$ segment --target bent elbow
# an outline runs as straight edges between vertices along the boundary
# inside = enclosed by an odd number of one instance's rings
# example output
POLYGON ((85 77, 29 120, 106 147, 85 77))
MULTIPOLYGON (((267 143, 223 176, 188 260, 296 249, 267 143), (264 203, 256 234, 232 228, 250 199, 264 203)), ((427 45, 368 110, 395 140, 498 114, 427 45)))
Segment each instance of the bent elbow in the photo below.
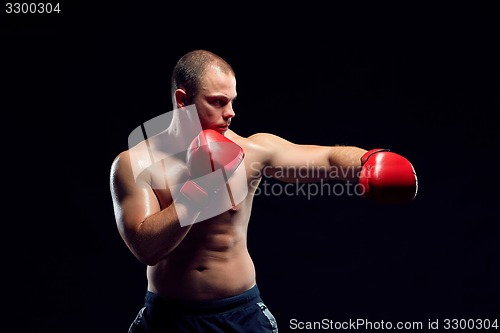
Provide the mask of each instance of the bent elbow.
POLYGON ((132 252, 138 261, 144 265, 153 266, 155 265, 160 261, 161 257, 155 254, 150 253, 147 251, 143 251, 136 249, 131 249, 132 252))

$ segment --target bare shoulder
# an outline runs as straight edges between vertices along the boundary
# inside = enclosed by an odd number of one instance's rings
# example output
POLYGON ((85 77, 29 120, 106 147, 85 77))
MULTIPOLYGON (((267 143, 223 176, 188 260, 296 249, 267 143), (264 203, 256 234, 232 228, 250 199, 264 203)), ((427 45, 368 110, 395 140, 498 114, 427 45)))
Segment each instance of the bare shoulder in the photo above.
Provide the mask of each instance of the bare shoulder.
POLYGON ((272 149, 277 146, 285 144, 290 144, 292 143, 283 138, 271 133, 263 132, 256 133, 251 135, 247 137, 242 137, 233 132, 228 136, 228 137, 245 148, 263 150, 267 150, 272 149))
POLYGON ((113 159, 110 170, 110 177, 112 182, 122 178, 130 174, 132 168, 130 162, 130 154, 128 150, 121 152, 113 159))
POLYGON ((127 150, 120 152, 113 160, 111 166, 111 171, 114 172, 115 172, 122 167, 124 166, 122 165, 129 163, 129 154, 128 150, 127 150))
POLYGON ((127 172, 132 171, 137 174, 140 173, 149 167, 152 163, 151 157, 159 154, 153 149, 151 149, 152 146, 147 141, 143 141, 132 147, 119 153, 113 160, 111 169, 113 173, 122 172, 127 172))
POLYGON ((111 175, 114 176, 120 175, 127 176, 133 172, 135 173, 147 166, 150 162, 147 150, 141 149, 130 149, 121 152, 116 156, 112 162, 111 167, 111 175))
POLYGON ((241 146, 245 152, 247 161, 262 163, 262 165, 270 164, 272 160, 276 158, 282 151, 286 151, 286 145, 292 145, 292 143, 274 134, 263 132, 256 133, 246 137, 242 137, 232 132, 231 132, 226 136, 241 146))
POLYGON ((250 140, 255 144, 260 145, 267 145, 276 143, 284 140, 284 139, 274 134, 270 133, 260 132, 262 133, 257 133, 250 136, 249 139, 250 140))

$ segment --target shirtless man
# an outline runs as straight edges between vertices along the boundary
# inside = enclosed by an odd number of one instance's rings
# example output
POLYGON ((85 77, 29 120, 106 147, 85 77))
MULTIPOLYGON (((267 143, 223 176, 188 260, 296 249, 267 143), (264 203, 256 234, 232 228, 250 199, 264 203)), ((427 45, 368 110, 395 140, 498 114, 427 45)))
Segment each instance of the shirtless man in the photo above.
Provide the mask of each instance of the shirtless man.
POLYGON ((410 201, 416 196, 417 180, 413 167, 404 157, 385 150, 367 150, 351 146, 298 145, 272 134, 260 133, 244 138, 228 128, 235 114, 233 103, 237 95, 235 73, 229 64, 217 55, 205 50, 196 50, 186 54, 178 62, 172 74, 172 101, 175 109, 168 129, 117 155, 111 167, 110 184, 116 220, 119 232, 125 243, 138 260, 147 266, 147 288, 144 305, 131 325, 128 332, 278 332, 276 320, 261 299, 257 285, 254 265, 247 249, 247 231, 254 195, 262 176, 274 176, 285 182, 312 182, 330 179, 362 185, 363 196, 395 202, 410 201), (216 146, 230 148, 209 151, 211 157, 224 168, 229 164, 224 184, 217 184, 218 190, 227 185, 232 204, 224 203, 216 196, 208 201, 199 202, 217 192, 207 182, 193 183, 193 164, 197 163, 195 154, 185 154, 190 149, 203 149, 203 139, 208 148, 215 141, 216 146), (194 107, 203 133, 193 132, 192 120, 185 121, 190 106, 194 107), (200 212, 208 207, 217 213, 199 220, 200 212), (317 171, 295 173, 282 171, 306 167, 317 171), (172 143, 178 144, 176 151, 184 150, 178 154, 168 153, 172 143), (151 159, 154 154, 161 157, 151 159))

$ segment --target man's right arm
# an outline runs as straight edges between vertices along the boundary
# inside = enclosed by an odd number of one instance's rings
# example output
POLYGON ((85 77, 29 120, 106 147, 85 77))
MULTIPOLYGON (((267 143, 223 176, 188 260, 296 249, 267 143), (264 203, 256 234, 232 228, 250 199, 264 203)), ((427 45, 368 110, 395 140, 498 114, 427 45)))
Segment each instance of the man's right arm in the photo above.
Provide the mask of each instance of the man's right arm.
POLYGON ((128 247, 138 260, 147 265, 154 265, 172 251, 182 241, 192 226, 181 227, 179 220, 180 215, 190 213, 183 204, 170 202, 166 208, 162 209, 148 179, 140 176, 134 177, 128 152, 122 152, 112 163, 110 178, 110 187, 116 221, 120 235, 128 247))

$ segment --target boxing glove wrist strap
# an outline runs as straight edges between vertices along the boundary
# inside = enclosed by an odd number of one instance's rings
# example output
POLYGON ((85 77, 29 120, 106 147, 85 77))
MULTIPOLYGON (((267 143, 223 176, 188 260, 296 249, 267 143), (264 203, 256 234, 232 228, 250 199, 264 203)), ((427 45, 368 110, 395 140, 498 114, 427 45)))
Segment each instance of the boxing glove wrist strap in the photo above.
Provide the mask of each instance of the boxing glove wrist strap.
POLYGON ((361 158, 361 165, 363 166, 368 160, 371 156, 377 153, 382 152, 388 152, 391 150, 387 149, 377 148, 376 149, 372 149, 363 154, 363 155, 361 158))

